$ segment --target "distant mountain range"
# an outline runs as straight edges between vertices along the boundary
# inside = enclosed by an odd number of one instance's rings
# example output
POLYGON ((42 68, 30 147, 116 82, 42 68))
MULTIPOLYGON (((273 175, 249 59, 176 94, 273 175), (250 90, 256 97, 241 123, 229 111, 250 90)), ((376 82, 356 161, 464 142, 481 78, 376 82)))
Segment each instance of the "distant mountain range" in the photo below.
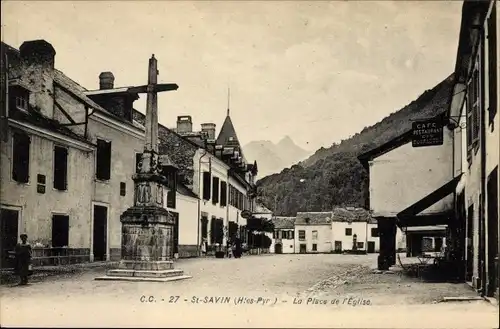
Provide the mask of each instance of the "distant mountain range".
MULTIPOLYGON (((295 216, 297 211, 331 211, 334 206, 347 206, 364 207, 367 196, 367 173, 357 159, 358 155, 381 145, 409 131, 414 120, 431 117, 447 111, 452 91, 453 79, 453 74, 431 89, 427 90, 415 100, 400 110, 387 116, 381 121, 364 129, 350 138, 337 143, 333 143, 331 147, 321 148, 305 160, 279 172, 265 177, 256 182, 259 188, 259 200, 276 212, 275 215, 290 216, 295 216), (275 203, 278 209, 272 209, 275 203)), ((263 155, 259 157, 271 163, 270 156, 263 155)))
POLYGON ((312 153, 303 149, 295 144, 289 136, 286 136, 276 144, 270 141, 261 140, 259 141, 253 141, 242 147, 246 158, 251 161, 256 160, 258 165, 258 177, 264 177, 268 175, 281 172, 285 168, 289 167, 303 160, 312 153))

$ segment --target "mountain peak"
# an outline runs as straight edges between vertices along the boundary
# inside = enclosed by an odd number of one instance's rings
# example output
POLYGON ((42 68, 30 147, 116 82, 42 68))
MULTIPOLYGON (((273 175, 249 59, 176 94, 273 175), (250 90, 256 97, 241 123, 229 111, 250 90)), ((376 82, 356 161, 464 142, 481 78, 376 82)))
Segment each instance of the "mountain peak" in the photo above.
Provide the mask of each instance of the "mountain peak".
POLYGON ((285 168, 297 163, 309 155, 309 152, 296 145, 289 135, 285 135, 278 143, 274 144, 273 142, 261 140, 253 141, 244 146, 245 155, 249 159, 256 159, 259 166, 259 175, 260 177, 279 172, 285 168))

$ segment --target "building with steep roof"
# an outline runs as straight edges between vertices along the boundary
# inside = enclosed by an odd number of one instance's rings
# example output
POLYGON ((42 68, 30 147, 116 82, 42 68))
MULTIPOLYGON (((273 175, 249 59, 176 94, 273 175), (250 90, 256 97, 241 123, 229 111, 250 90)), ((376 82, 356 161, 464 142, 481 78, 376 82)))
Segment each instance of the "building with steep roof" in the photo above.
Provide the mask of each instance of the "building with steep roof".
POLYGON ((270 248, 270 253, 282 254, 286 254, 295 253, 295 217, 287 217, 275 216, 271 219, 274 225, 274 231, 272 237, 272 242, 270 248))
POLYGON ((332 252, 332 242, 331 238, 332 234, 332 229, 331 225, 332 217, 332 212, 297 212, 295 223, 295 253, 317 253, 332 252))

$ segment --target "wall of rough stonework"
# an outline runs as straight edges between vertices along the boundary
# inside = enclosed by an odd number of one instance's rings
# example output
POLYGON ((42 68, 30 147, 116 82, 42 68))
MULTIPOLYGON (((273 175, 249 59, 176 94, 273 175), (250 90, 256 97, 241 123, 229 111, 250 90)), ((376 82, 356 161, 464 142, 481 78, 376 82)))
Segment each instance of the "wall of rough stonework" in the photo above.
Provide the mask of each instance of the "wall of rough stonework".
MULTIPOLYGON (((193 187, 193 176, 194 172, 193 169, 194 163, 193 159, 198 147, 194 145, 169 129, 159 124, 159 130, 158 134, 159 138, 159 150, 160 154, 167 154, 174 163, 179 169, 179 178, 182 183, 192 190, 193 187)), ((137 111, 134 111, 134 120, 144 125, 145 123, 145 115, 137 111)))

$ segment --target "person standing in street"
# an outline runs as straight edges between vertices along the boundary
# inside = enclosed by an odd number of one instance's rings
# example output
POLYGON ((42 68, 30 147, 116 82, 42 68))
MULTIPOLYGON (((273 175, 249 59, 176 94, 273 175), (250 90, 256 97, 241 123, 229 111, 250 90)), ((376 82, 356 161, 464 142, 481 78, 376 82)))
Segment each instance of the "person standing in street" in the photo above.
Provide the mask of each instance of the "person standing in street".
POLYGON ((205 257, 206 257, 207 253, 207 241, 204 237, 202 240, 201 247, 202 256, 205 257))
POLYGON ((30 274, 30 270, 31 256, 32 250, 30 245, 27 241, 28 236, 25 234, 20 234, 21 243, 17 244, 15 249, 16 261, 16 268, 17 272, 20 277, 20 285, 28 285, 28 277, 30 274))

